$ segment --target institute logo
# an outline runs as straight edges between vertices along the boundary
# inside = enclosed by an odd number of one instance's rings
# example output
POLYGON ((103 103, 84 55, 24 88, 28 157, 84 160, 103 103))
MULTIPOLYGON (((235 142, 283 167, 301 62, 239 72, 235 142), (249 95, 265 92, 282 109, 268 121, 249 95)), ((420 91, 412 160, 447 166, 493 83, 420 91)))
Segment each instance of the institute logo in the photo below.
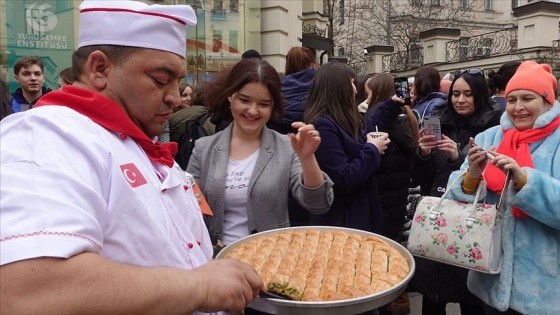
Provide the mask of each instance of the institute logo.
POLYGON ((125 179, 130 185, 133 188, 143 185, 147 183, 146 179, 144 178, 142 174, 138 169, 133 163, 129 163, 129 164, 120 165, 120 168, 123 174, 125 179))
POLYGON ((28 25, 34 30, 38 32, 48 32, 52 30, 56 27, 57 23, 57 17, 53 12, 47 11, 53 7, 47 3, 39 5, 36 3, 32 3, 26 10, 26 20, 28 25))

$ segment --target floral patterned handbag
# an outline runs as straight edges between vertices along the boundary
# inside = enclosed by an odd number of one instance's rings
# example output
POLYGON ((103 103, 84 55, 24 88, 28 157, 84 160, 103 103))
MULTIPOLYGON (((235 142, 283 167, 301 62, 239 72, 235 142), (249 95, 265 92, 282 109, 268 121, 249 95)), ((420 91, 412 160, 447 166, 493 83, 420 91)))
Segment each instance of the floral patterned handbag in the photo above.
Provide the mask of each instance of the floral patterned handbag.
POLYGON ((445 198, 451 189, 466 172, 463 172, 449 185, 441 198, 435 197, 422 197, 417 206, 413 219, 407 246, 408 250, 414 255, 444 263, 495 275, 500 272, 501 242, 501 231, 503 215, 503 205, 511 175, 508 172, 503 190, 498 205, 478 203, 482 185, 479 183, 474 203, 463 202, 445 198))

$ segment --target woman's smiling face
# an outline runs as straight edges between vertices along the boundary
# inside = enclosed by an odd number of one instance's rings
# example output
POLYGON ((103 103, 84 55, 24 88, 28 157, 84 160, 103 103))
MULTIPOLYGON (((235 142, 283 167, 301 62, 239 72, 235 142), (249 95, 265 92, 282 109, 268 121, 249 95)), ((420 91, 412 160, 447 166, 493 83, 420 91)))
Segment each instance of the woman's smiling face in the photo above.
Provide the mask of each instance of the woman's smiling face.
POLYGON ((550 109, 552 105, 545 102, 544 98, 533 91, 527 90, 514 90, 507 95, 506 102, 506 111, 509 118, 517 129, 521 131, 533 128, 534 123, 539 116, 550 109))
POLYGON ((268 88, 263 84, 259 82, 252 82, 246 84, 229 98, 231 105, 231 111, 234 121, 234 128, 240 128, 239 130, 245 133, 251 133, 255 132, 260 133, 265 125, 271 117, 274 103, 268 88))

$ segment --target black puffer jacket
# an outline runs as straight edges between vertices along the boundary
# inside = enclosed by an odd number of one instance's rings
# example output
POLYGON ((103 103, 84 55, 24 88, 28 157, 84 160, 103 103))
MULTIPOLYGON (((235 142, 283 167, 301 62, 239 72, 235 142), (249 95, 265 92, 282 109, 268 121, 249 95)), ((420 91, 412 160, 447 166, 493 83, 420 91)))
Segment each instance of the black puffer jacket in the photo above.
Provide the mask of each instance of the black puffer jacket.
MULTIPOLYGON (((491 98, 481 111, 466 119, 462 118, 456 114, 451 105, 447 103, 435 108, 431 115, 440 117, 442 133, 452 139, 458 144, 459 152, 459 158, 454 162, 450 162, 444 153, 437 150, 425 159, 417 152, 413 167, 413 178, 415 182, 421 185, 423 195, 441 196, 445 190, 450 173, 459 169, 467 155, 469 138, 493 126, 498 125, 501 115, 499 104, 491 98)), ((421 258, 415 256, 416 266, 416 271, 408 287, 409 292, 420 292, 424 297, 434 302, 451 302, 472 304, 481 302, 475 296, 470 293, 466 285, 468 270, 461 268, 440 263, 421 258)))
POLYGON ((436 196, 440 196, 444 193, 448 178, 451 172, 459 169, 467 155, 468 149, 469 138, 474 137, 479 133, 491 127, 499 124, 501 113, 499 105, 495 100, 489 99, 488 104, 481 109, 480 113, 476 113, 468 118, 464 118, 456 114, 449 102, 440 105, 434 108, 432 115, 440 118, 442 133, 456 142, 459 149, 459 156, 457 160, 453 162, 448 160, 446 155, 435 149, 429 157, 423 157, 418 152, 414 161, 413 180, 415 184, 420 185, 422 195, 436 196))
POLYGON ((390 100, 374 105, 373 109, 366 114, 366 132, 375 131, 375 126, 380 131, 387 132, 391 141, 387 149, 381 159, 381 163, 376 176, 378 180, 379 187, 378 189, 384 221, 381 234, 396 241, 400 241, 400 236, 403 225, 405 223, 406 209, 408 201, 408 190, 412 173, 412 161, 413 163, 417 143, 413 135, 409 119, 404 113, 404 108, 399 104, 395 104, 390 100))

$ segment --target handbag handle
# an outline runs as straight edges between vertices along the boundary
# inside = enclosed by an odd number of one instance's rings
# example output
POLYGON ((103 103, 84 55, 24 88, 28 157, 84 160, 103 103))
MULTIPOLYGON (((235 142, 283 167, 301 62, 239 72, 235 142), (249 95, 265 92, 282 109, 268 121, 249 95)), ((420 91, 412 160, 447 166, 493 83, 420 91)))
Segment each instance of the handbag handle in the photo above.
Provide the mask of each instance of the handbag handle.
MULTIPOLYGON (((429 217, 430 220, 435 220, 438 215, 443 201, 448 195, 452 187, 457 183, 460 178, 465 176, 466 172, 467 171, 463 171, 455 178, 451 184, 447 187, 445 192, 434 207, 431 209, 429 217)), ((472 227, 476 218, 476 211, 480 194, 483 186, 479 183, 477 189, 475 197, 471 211, 467 218, 466 227, 472 227)), ((503 207, 505 202, 507 191, 511 177, 511 171, 508 170, 505 181, 499 201, 496 207, 497 211, 503 211, 503 207)))

